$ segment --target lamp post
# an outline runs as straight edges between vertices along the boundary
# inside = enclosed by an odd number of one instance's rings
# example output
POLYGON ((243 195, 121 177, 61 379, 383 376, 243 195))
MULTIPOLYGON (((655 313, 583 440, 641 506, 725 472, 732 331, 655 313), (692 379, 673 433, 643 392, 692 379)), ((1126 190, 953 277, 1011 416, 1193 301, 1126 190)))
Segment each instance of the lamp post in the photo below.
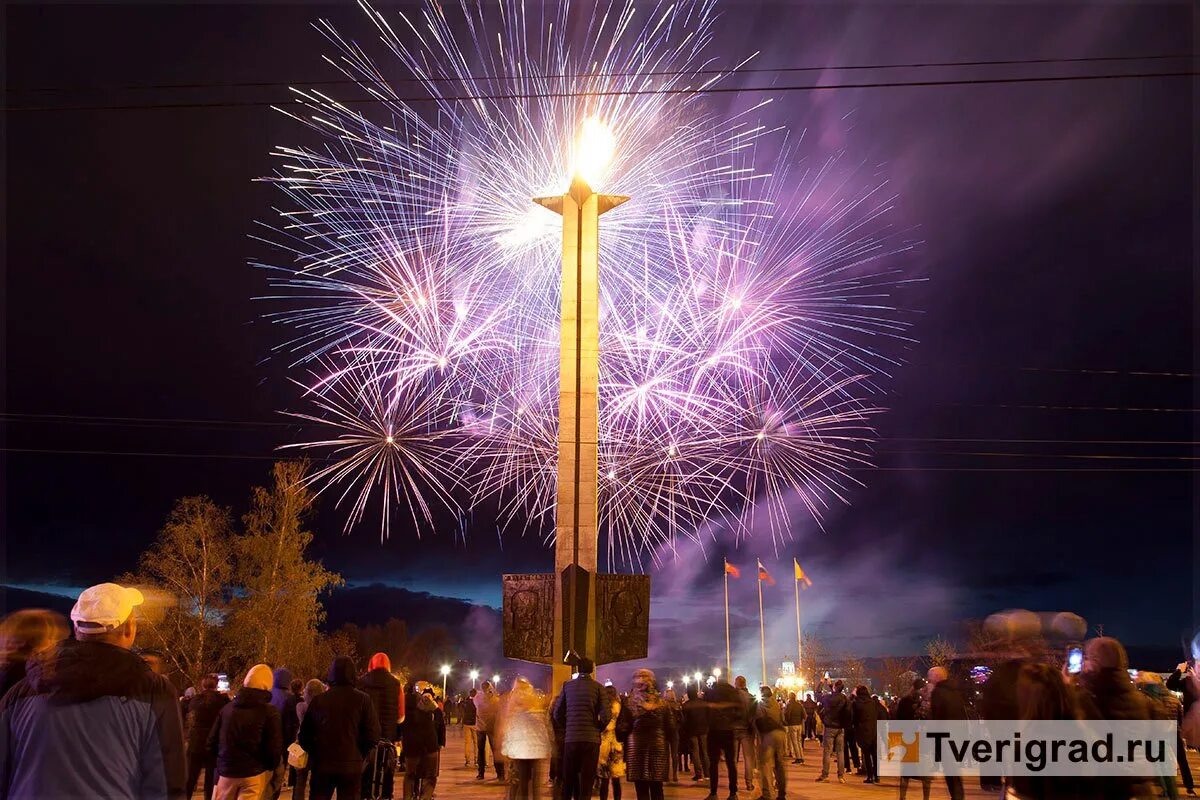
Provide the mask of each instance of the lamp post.
POLYGON ((469 672, 469 676, 472 682, 472 689, 476 689, 476 683, 478 679, 479 675, 479 671, 477 669, 473 669, 469 672))
POLYGON ((498 674, 494 674, 492 677, 493 688, 499 693, 499 684, 502 677, 498 674))
POLYGON ((443 678, 443 699, 445 699, 447 690, 447 685, 448 675, 450 674, 451 668, 449 665, 442 665, 441 670, 441 674, 443 678))

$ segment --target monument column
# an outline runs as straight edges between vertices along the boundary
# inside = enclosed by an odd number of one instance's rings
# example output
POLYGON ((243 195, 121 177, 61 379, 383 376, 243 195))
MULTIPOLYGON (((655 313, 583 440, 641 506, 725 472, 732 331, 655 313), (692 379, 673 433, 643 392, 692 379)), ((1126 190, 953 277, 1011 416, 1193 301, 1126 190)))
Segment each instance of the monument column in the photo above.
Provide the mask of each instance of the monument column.
POLYGON ((534 199, 538 203, 563 216, 561 329, 560 334, 559 410, 555 558, 556 585, 552 691, 568 680, 573 670, 569 663, 580 657, 596 658, 595 578, 598 564, 597 493, 598 463, 598 363, 599 359, 598 290, 599 216, 629 199, 623 196, 596 194, 582 177, 576 176, 565 195, 534 199))

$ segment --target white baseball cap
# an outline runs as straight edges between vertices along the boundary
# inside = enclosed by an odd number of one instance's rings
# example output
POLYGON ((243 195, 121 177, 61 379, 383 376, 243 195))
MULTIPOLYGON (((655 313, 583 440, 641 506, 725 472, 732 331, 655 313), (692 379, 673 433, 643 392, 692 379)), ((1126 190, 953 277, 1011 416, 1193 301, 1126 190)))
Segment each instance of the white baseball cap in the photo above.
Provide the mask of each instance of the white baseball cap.
POLYGON ((101 633, 112 630, 123 624, 132 614, 134 607, 144 604, 144 596, 140 590, 130 587, 123 587, 114 583, 103 583, 83 590, 71 611, 70 617, 77 630, 84 633, 101 633))

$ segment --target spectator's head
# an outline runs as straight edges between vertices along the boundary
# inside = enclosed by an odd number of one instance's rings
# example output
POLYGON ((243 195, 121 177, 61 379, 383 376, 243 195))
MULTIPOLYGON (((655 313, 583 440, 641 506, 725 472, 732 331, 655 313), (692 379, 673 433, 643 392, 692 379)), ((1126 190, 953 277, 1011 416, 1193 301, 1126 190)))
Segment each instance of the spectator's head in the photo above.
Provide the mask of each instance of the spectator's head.
POLYGON ((341 685, 350 686, 354 686, 356 682, 356 672, 353 660, 347 656, 339 656, 334 658, 328 671, 327 682, 330 686, 337 686, 341 685))
POLYGON ((0 624, 0 654, 5 662, 12 661, 23 661, 54 646, 59 642, 67 638, 69 631, 64 618, 55 612, 41 609, 29 609, 16 611, 8 615, 0 624))
POLYGON ((481 689, 485 695, 492 693, 495 690, 491 682, 485 679, 481 685, 481 689))
POLYGON ((578 660, 575 671, 581 676, 587 676, 592 674, 595 668, 592 660, 588 658, 584 657, 578 660))
POLYGON ((736 677, 734 682, 735 688, 742 689, 747 689, 747 681, 745 677, 740 675, 736 677))
POLYGON ((391 666, 390 658, 385 652, 376 652, 370 659, 368 666, 369 670, 379 669, 381 668, 390 672, 391 666))
POLYGON ((919 692, 926 686, 926 682, 923 678, 915 677, 912 683, 912 691, 919 692))
POLYGON ((809 692, 807 696, 808 701, 812 701, 814 700, 814 696, 812 692, 809 692))
POLYGON ((474 687, 469 691, 468 696, 469 698, 474 699, 477 695, 477 691, 474 687))
POLYGON ((863 699, 870 699, 870 693, 868 689, 865 685, 858 685, 855 690, 855 694, 858 698, 863 699))
POLYGON ((211 675, 205 675, 201 680, 200 687, 202 691, 215 691, 218 686, 218 679, 216 675, 209 674, 211 675))
POLYGON ((299 679, 293 679, 289 686, 289 691, 294 695, 299 695, 302 693, 304 682, 299 679))
POLYGON ((327 690, 327 686, 319 680, 315 679, 311 679, 305 683, 303 691, 303 699, 305 703, 311 703, 314 698, 327 690))
POLYGON ((1084 648, 1084 661, 1083 668, 1085 672, 1098 672, 1108 670, 1115 670, 1124 671, 1128 669, 1128 658, 1125 649, 1117 639, 1110 637, 1097 637, 1086 642, 1084 648))
POLYGON ((946 667, 942 666, 933 666, 927 672, 927 682, 934 686, 948 679, 949 673, 946 667))
POLYGON ((844 688, 844 683, 841 679, 834 681, 833 688, 833 693, 839 693, 843 692, 844 688))
POLYGON ((770 700, 773 696, 773 691, 771 687, 763 684, 760 688, 760 693, 761 697, 765 700, 770 700))
POLYGON ((686 691, 689 701, 694 701, 698 699, 699 694, 697 686, 694 683, 688 686, 686 691))
POLYGON ((1061 672, 1046 664, 1030 662, 1022 666, 1017 679, 1016 695, 1019 720, 1067 720, 1075 718, 1074 708, 1070 693, 1061 672))
POLYGON ((127 649, 132 648, 136 635, 137 627, 134 609, 144 603, 144 596, 137 588, 123 587, 114 583, 103 583, 83 590, 72 609, 70 617, 74 625, 77 638, 86 641, 100 641, 127 649))
POLYGON ((253 689, 266 691, 270 691, 274 684, 274 678, 273 673, 269 665, 260 663, 253 666, 247 673, 243 681, 243 686, 248 689, 253 689))
POLYGON ((789 702, 796 701, 797 697, 796 693, 794 692, 789 692, 787 698, 789 702))

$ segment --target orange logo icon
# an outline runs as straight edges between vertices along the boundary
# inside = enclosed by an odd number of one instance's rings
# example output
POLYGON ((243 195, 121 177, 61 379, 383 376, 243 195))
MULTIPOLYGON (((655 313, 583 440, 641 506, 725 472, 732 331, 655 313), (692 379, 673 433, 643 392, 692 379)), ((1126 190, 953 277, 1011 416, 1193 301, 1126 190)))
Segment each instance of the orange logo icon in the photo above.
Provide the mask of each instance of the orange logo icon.
POLYGON ((907 733, 889 731, 887 735, 887 760, 902 763, 919 763, 920 759, 919 746, 919 739, 916 733, 907 733))

